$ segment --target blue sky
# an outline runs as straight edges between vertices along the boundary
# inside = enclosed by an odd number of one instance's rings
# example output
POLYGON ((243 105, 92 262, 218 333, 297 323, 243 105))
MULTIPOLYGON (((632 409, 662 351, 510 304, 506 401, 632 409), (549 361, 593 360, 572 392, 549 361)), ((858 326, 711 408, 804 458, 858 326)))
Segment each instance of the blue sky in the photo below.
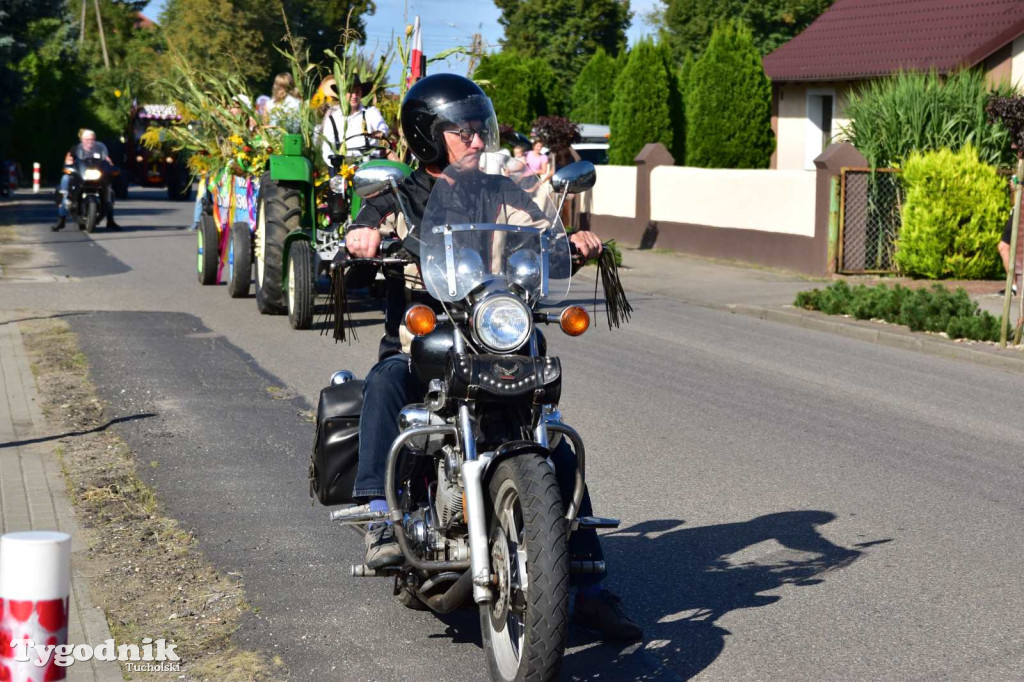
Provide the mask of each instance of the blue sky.
MULTIPOLYGON (((367 48, 381 50, 393 42, 393 35, 402 31, 406 23, 411 23, 416 14, 420 16, 423 29, 424 52, 429 56, 459 45, 470 46, 474 32, 481 32, 486 49, 498 50, 503 31, 497 21, 500 13, 490 0, 376 0, 377 12, 366 20, 367 48)), ((661 0, 632 0, 631 5, 634 12, 633 23, 628 33, 631 44, 653 30, 642 19, 661 0)), ((431 65, 427 72, 448 71, 466 73, 466 62, 453 57, 445 67, 431 65)), ((151 18, 156 20, 165 0, 152 0, 143 11, 151 18)))

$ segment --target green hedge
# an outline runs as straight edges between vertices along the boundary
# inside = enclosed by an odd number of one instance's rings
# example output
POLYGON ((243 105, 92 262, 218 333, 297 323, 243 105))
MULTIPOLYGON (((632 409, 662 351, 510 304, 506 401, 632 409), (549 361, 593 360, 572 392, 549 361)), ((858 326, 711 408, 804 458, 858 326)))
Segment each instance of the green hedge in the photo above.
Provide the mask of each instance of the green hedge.
POLYGON ((913 331, 945 332, 951 339, 962 338, 984 341, 999 341, 1001 318, 980 310, 964 289, 959 287, 954 293, 937 283, 928 289, 911 289, 898 285, 891 288, 884 284, 870 288, 864 285, 850 286, 844 281, 838 281, 821 290, 815 289, 798 293, 793 305, 834 315, 849 315, 857 319, 880 319, 892 324, 904 325, 913 331))
POLYGON ((923 153, 912 152, 903 165, 902 180, 907 191, 895 259, 901 271, 910 276, 932 278, 978 279, 997 278, 1003 271, 997 248, 1011 204, 1005 180, 1000 178, 995 168, 980 161, 974 146, 968 145, 956 152, 945 149, 923 153))

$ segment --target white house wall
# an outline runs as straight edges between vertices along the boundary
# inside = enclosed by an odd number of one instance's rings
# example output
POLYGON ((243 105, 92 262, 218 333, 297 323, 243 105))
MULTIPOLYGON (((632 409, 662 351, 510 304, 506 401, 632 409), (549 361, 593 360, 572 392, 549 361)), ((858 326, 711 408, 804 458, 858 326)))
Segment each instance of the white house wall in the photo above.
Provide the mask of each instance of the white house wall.
POLYGON ((734 228, 811 237, 815 234, 816 173, 804 171, 707 169, 663 166, 653 169, 651 176, 651 220, 723 228, 734 228))
POLYGON ((584 212, 624 218, 635 218, 636 212, 637 168, 632 166, 599 165, 597 169, 597 180, 595 186, 583 196, 582 204, 584 212))

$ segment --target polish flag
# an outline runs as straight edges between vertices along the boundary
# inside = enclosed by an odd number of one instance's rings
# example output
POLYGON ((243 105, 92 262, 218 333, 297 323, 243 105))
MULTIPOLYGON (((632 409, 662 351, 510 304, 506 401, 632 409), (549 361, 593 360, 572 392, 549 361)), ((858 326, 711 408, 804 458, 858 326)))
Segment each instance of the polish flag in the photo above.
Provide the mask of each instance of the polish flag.
POLYGON ((421 27, 419 15, 415 17, 412 45, 410 57, 410 70, 406 85, 411 85, 420 79, 425 76, 426 66, 426 61, 423 53, 421 27))

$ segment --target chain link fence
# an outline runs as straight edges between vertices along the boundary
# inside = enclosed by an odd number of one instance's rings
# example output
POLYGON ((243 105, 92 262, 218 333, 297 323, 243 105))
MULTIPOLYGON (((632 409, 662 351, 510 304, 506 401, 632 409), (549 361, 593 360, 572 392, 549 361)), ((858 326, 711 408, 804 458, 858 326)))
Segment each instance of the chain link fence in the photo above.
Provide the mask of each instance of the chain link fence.
POLYGON ((848 168, 841 171, 840 197, 839 272, 845 274, 882 273, 896 273, 895 242, 901 226, 901 211, 904 198, 904 193, 899 180, 899 171, 895 169, 876 169, 873 174, 870 169, 848 168))

